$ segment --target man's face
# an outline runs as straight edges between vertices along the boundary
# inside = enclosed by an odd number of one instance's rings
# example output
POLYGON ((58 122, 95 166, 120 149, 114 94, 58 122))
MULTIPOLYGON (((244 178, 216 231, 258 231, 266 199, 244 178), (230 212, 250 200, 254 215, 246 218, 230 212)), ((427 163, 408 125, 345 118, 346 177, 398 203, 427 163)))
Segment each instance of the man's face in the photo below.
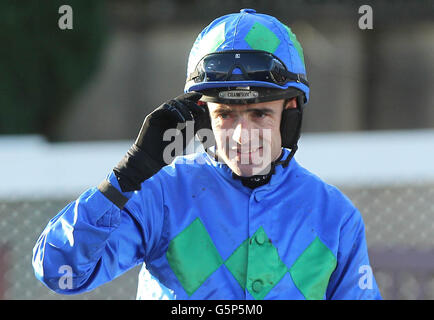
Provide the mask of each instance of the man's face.
MULTIPOLYGON (((230 105, 215 103, 208 103, 212 127, 216 141, 217 152, 220 159, 224 161, 235 174, 247 177, 260 174, 265 174, 269 172, 271 163, 278 158, 281 152, 281 137, 280 130, 281 116, 284 105, 284 99, 267 102, 243 105, 230 105)), ((285 108, 296 108, 296 102, 294 98, 286 104, 285 108)))

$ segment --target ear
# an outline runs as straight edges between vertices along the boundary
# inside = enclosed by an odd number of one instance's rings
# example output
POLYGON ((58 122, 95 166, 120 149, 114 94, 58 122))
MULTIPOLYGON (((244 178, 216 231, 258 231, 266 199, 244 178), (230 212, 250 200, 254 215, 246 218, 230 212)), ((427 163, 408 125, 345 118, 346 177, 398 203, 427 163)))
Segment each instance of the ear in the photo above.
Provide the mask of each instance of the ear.
POLYGON ((285 100, 284 110, 285 109, 296 109, 297 107, 297 101, 295 97, 290 99, 285 100))

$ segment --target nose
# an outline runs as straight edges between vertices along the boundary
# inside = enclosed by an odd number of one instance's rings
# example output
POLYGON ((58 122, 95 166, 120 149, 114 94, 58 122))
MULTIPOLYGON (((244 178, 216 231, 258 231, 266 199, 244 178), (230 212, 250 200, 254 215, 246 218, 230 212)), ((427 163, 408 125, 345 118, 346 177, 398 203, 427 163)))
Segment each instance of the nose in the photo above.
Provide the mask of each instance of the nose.
POLYGON ((248 143, 249 143, 251 126, 248 120, 243 117, 240 117, 240 118, 236 124, 232 135, 232 139, 236 142, 241 145, 248 143))

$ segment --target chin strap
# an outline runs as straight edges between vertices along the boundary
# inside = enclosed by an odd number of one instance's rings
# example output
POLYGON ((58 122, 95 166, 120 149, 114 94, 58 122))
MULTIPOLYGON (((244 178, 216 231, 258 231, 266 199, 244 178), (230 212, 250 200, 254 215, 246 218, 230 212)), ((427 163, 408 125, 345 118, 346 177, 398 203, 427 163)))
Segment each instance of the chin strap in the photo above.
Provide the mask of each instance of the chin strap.
POLYGON ((291 151, 287 158, 287 159, 280 161, 281 160, 276 160, 276 162, 274 162, 274 166, 278 165, 282 165, 283 168, 286 168, 289 164, 289 163, 294 156, 296 151, 298 150, 298 146, 296 145, 294 145, 291 149, 291 151))

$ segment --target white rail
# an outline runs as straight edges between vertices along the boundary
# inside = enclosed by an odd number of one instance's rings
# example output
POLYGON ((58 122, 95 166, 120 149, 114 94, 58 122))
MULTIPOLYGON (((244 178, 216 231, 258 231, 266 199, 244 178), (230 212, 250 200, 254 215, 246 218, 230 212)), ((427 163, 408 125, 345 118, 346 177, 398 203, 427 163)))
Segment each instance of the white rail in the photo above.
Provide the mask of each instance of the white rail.
MULTIPOLYGON (((296 158, 302 165, 328 182, 337 185, 372 186, 402 184, 434 183, 434 130, 333 133, 304 133, 301 138, 296 158)), ((89 187, 96 185, 105 177, 123 156, 133 141, 112 141, 61 143, 49 143, 40 136, 0 136, 0 198, 4 200, 20 198, 54 198, 75 197, 89 187)))

